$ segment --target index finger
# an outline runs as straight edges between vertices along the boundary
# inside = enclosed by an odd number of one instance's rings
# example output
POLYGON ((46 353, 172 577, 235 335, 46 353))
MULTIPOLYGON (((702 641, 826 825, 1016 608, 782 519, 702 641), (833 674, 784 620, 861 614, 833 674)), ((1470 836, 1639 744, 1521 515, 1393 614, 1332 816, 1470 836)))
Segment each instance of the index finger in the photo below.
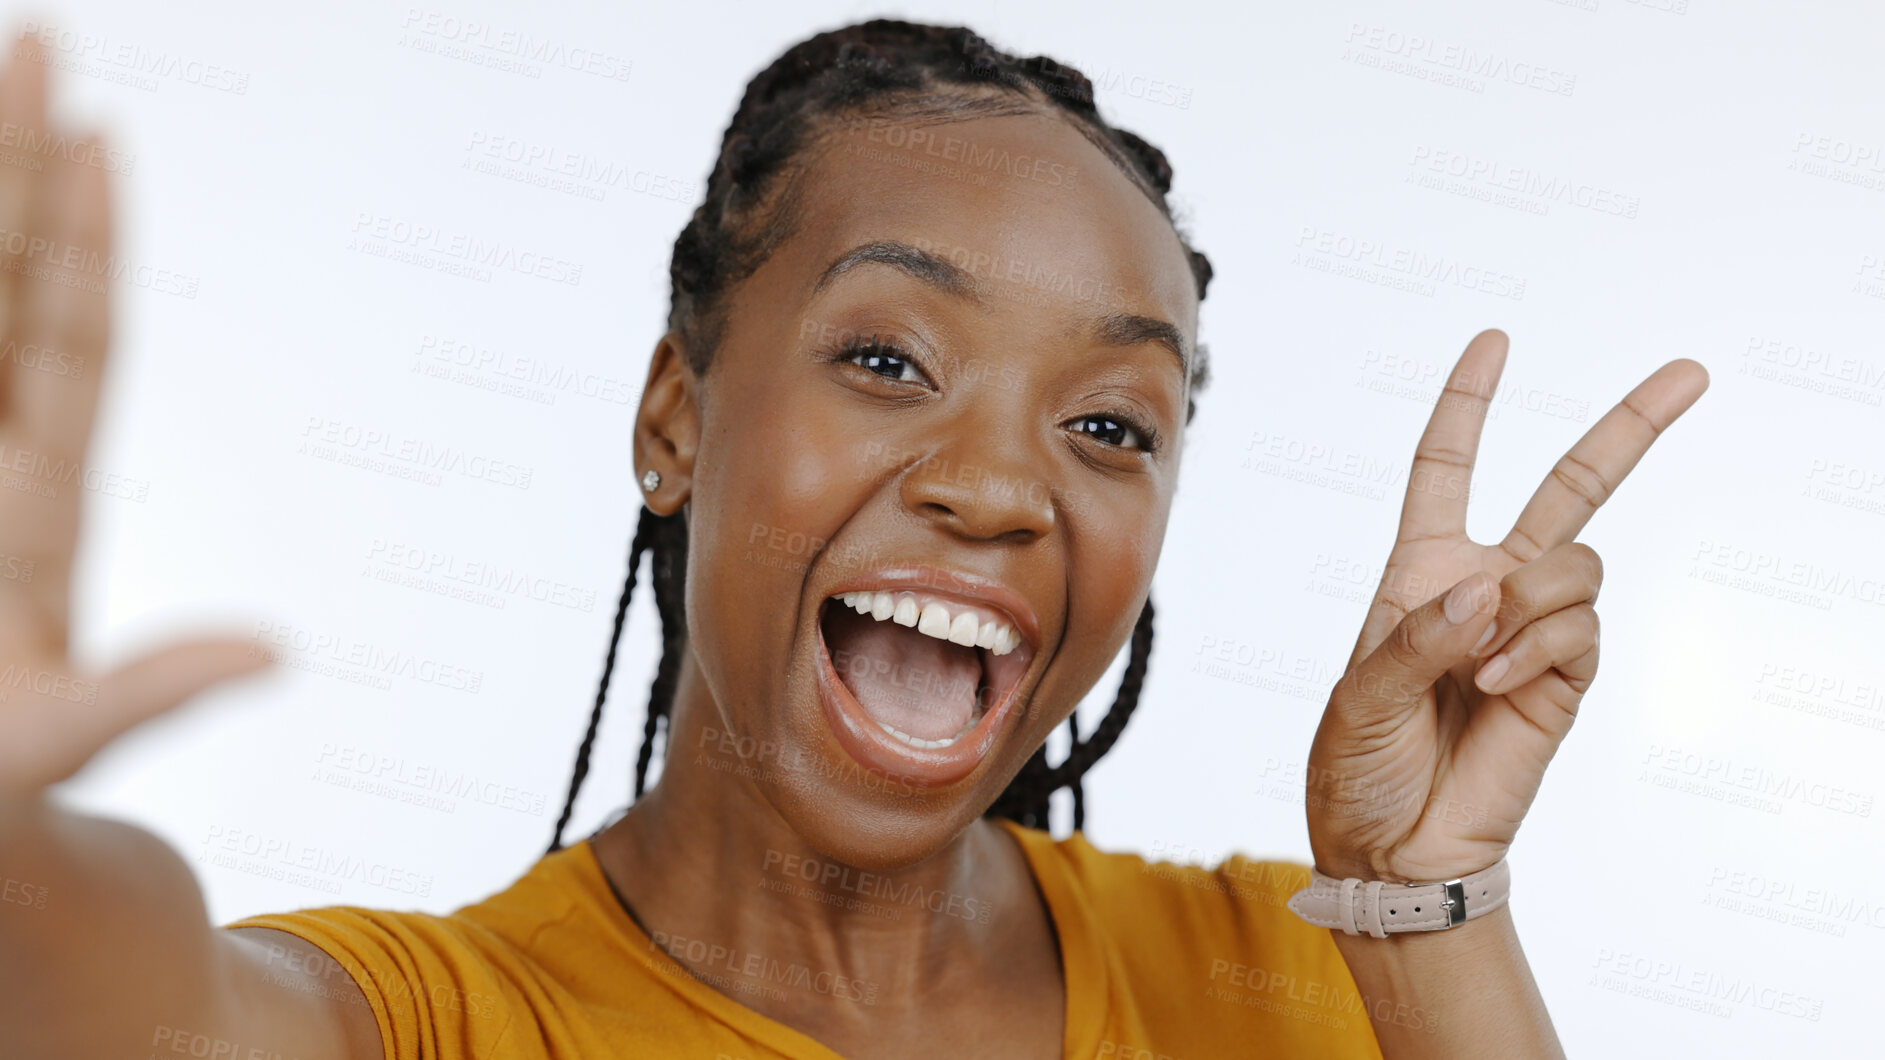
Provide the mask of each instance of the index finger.
POLYGON ((1500 547, 1524 563, 1572 540, 1613 493, 1663 431, 1700 398, 1710 382, 1706 369, 1694 360, 1684 358, 1668 362, 1644 380, 1607 413, 1559 460, 1534 494, 1500 547))
POLYGON ((1510 341, 1504 332, 1487 328, 1472 339, 1452 369, 1417 446, 1409 475, 1398 535, 1401 542, 1418 538, 1464 535, 1469 486, 1488 408, 1503 369, 1510 341))

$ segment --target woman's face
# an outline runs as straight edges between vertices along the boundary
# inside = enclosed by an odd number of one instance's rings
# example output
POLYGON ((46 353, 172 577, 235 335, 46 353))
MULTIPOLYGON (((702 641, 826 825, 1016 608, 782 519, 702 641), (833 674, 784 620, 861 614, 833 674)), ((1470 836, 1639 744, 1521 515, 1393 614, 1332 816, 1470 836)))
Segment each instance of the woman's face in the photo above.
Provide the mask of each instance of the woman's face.
POLYGON ((852 123, 808 154, 792 236, 731 293, 721 344, 695 392, 697 417, 689 427, 689 647, 720 714, 688 720, 669 753, 722 772, 724 783, 751 784, 806 841, 829 857, 866 867, 893 868, 929 857, 974 821, 1098 679, 1128 638, 1150 586, 1176 484, 1197 323, 1196 285, 1171 223, 1114 165, 1065 120, 1034 113, 919 126, 887 119, 852 123))

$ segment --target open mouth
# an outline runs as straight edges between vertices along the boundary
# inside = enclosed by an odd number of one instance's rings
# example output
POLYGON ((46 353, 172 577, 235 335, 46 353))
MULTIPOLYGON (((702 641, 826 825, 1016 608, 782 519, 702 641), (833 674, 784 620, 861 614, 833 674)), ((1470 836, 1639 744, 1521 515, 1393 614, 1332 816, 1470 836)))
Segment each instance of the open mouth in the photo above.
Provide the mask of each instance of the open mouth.
POLYGON ((842 745, 855 759, 919 783, 942 785, 968 774, 993 746, 1033 653, 1016 622, 1000 609, 928 591, 887 588, 847 591, 825 599, 819 613, 821 693, 842 745))

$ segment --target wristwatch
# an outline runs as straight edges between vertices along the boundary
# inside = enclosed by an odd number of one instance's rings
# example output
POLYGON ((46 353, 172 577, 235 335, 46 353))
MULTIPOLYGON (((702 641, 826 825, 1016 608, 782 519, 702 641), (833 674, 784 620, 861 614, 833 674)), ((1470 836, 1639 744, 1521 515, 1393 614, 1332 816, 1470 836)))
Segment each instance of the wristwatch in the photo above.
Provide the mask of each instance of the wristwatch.
POLYGON ((1442 882, 1401 884, 1328 877, 1312 867, 1311 886, 1298 891, 1286 902, 1291 911, 1314 926, 1341 930, 1350 935, 1368 934, 1380 939, 1390 933, 1443 930, 1492 911, 1505 904, 1509 898, 1510 871, 1504 858, 1497 863, 1471 875, 1442 882))

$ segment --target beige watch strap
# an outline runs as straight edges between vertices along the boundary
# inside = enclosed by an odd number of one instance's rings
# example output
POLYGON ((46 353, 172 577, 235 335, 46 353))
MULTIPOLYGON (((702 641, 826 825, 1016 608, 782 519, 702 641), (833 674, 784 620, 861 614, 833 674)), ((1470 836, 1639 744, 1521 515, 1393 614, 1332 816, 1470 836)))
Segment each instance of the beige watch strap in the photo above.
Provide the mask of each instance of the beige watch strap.
POLYGON ((1312 885, 1296 892, 1287 902, 1291 911, 1310 924, 1356 935, 1366 933, 1380 939, 1390 933, 1442 930, 1495 910, 1509 899, 1510 873, 1504 858, 1490 867, 1463 878, 1436 883, 1396 884, 1350 878, 1339 880, 1312 869, 1312 885))

